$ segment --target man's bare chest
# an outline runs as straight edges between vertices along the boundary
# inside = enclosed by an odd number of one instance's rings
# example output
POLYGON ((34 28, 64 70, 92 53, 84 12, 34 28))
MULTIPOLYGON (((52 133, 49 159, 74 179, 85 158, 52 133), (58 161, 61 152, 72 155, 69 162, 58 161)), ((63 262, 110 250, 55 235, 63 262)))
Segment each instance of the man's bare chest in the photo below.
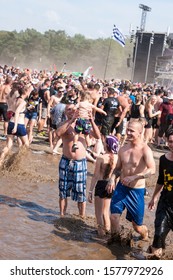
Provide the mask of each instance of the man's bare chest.
POLYGON ((140 149, 138 150, 134 150, 126 151, 124 154, 122 161, 122 165, 125 166, 129 165, 130 166, 135 168, 136 167, 143 163, 144 160, 143 157, 141 150, 140 149))

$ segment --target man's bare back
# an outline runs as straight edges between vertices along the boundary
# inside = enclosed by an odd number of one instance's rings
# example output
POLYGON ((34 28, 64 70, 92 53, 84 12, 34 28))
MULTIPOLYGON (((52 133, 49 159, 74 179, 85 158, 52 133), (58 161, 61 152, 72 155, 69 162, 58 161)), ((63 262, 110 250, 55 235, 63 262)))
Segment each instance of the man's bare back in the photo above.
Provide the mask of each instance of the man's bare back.
POLYGON ((2 85, 0 92, 0 103, 7 103, 7 97, 11 90, 11 88, 10 87, 6 85, 2 85))
POLYGON ((0 103, 7 103, 7 97, 11 90, 11 85, 12 81, 11 78, 7 78, 4 84, 1 86, 0 91, 0 103))

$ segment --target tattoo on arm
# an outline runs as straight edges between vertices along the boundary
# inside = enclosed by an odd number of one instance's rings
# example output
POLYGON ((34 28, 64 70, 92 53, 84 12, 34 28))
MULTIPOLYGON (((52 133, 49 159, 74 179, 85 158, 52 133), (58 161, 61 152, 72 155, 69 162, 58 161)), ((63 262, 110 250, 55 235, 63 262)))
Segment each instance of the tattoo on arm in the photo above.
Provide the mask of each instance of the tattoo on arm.
POLYGON ((145 173, 143 173, 142 177, 145 179, 150 177, 152 175, 151 172, 152 171, 148 171, 145 173))

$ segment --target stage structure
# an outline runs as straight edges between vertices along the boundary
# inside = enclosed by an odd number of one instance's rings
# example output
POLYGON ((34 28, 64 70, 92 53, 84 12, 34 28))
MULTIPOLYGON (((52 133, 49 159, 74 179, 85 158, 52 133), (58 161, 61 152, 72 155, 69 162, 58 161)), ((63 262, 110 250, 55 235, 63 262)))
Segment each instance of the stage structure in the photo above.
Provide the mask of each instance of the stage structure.
POLYGON ((153 83, 155 78, 155 69, 156 61, 157 57, 162 57, 165 49, 167 34, 165 33, 147 32, 145 30, 147 12, 151 12, 151 8, 145 5, 141 4, 140 3, 139 8, 142 9, 142 12, 140 28, 139 30, 137 27, 137 31, 132 30, 131 33, 131 38, 130 42, 134 43, 132 63, 132 71, 131 78, 132 82, 138 82, 153 83))
POLYGON ((167 46, 164 51, 163 56, 159 56, 156 58, 155 73, 155 81, 159 83, 160 85, 168 87, 173 87, 173 33, 170 33, 168 37, 166 42, 167 44, 167 46))
POLYGON ((133 60, 132 75, 131 80, 134 82, 138 82, 153 83, 155 79, 155 69, 156 61, 157 57, 162 57, 165 49, 165 42, 167 37, 166 33, 162 33, 146 32, 137 31, 135 35, 134 43, 133 60))
POLYGON ((140 3, 139 8, 142 9, 142 14, 140 28, 137 27, 136 32, 133 30, 131 30, 130 35, 130 42, 134 44, 132 58, 130 54, 127 60, 127 67, 132 67, 131 77, 131 81, 134 82, 153 83, 157 82, 162 85, 168 87, 173 86, 173 33, 169 34, 169 27, 166 33, 160 33, 152 31, 150 32, 145 31, 146 18, 147 12, 151 12, 151 8, 140 3))

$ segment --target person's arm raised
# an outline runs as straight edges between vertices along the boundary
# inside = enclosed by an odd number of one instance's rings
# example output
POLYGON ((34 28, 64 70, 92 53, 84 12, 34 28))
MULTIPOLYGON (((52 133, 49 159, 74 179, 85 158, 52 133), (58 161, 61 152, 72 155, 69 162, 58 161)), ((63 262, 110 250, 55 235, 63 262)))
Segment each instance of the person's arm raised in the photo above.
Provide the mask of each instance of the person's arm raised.
POLYGON ((87 113, 89 114, 89 118, 92 126, 92 130, 91 133, 94 138, 98 139, 102 138, 101 137, 100 131, 98 127, 95 123, 93 117, 92 112, 87 113))
POLYGON ((92 105, 93 110, 98 112, 106 116, 107 114, 103 109, 99 108, 96 106, 92 105))
POLYGON ((56 133, 58 137, 60 137, 67 132, 68 128, 73 124, 71 123, 74 123, 78 117, 79 114, 77 109, 74 113, 73 117, 70 119, 66 121, 57 129, 56 133))

